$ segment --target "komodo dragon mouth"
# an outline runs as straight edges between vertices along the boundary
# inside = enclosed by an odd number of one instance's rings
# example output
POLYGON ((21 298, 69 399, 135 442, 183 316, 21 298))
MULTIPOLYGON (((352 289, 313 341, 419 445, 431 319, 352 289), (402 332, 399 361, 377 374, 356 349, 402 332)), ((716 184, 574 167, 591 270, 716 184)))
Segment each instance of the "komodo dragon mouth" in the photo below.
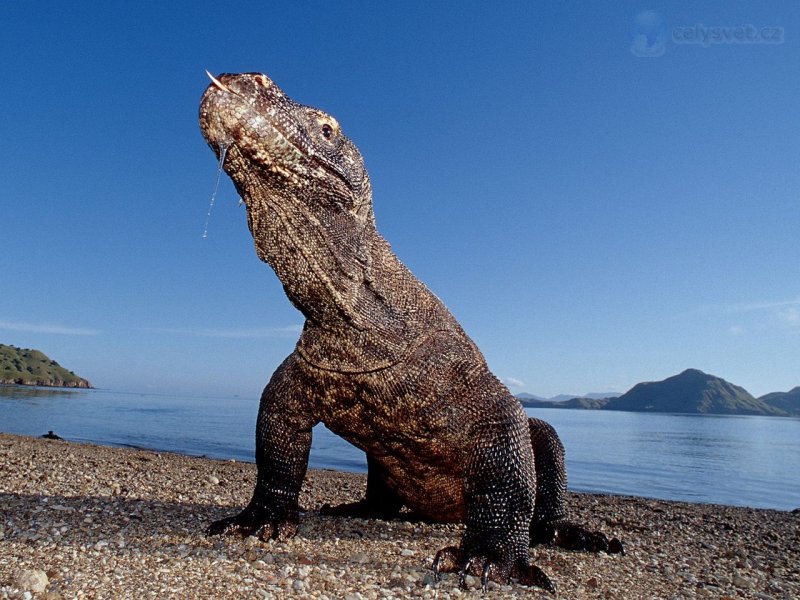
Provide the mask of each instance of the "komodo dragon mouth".
POLYGON ((225 169, 237 185, 244 188, 243 199, 247 202, 254 174, 262 185, 266 182, 280 188, 320 185, 334 189, 346 196, 361 195, 368 182, 361 157, 354 145, 343 135, 336 119, 319 110, 295 103, 265 75, 256 73, 236 74, 222 74, 217 78, 208 73, 212 83, 203 96, 200 107, 200 124, 203 135, 218 156, 227 149, 231 158, 226 158, 225 169))

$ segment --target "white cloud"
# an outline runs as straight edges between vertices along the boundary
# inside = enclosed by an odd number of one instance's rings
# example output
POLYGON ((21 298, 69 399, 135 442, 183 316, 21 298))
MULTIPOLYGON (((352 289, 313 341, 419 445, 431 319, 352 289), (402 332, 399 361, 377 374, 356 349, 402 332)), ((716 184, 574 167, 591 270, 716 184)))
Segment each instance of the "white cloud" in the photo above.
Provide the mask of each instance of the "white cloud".
POLYGON ((275 338, 296 337, 302 330, 302 325, 290 325, 290 326, 258 328, 235 329, 217 328, 147 328, 144 330, 158 333, 169 334, 187 335, 203 337, 239 339, 260 338, 275 338))
POLYGON ((52 324, 20 322, 0 321, 0 329, 4 330, 35 333, 66 335, 79 335, 88 336, 99 335, 102 331, 94 329, 65 326, 58 324, 52 324))
POLYGON ((796 306, 800 306, 800 297, 790 300, 748 303, 743 303, 733 304, 726 307, 727 312, 748 312, 768 310, 790 307, 796 306))
MULTIPOLYGON (((792 299, 744 303, 738 303, 726 305, 708 306, 700 310, 707 310, 730 314, 751 314, 754 320, 752 329, 768 329, 776 326, 787 327, 791 329, 800 331, 800 297, 792 299)), ((740 335, 746 332, 745 327, 738 325, 734 325, 728 328, 728 333, 735 335, 740 335)))
POLYGON ((509 377, 505 379, 505 384, 510 387, 522 387, 525 385, 524 382, 518 379, 511 377, 509 377))
POLYGON ((778 315, 781 320, 788 325, 793 328, 800 328, 800 309, 794 307, 790 307, 778 312, 778 315))

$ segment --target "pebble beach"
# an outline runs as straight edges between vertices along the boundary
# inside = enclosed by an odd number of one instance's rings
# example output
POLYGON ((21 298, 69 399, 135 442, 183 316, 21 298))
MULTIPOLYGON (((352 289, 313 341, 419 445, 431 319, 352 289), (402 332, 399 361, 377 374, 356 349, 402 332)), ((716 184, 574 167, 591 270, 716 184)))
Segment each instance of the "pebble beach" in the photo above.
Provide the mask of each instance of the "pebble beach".
POLYGON ((252 538, 207 538, 202 532, 211 521, 234 513, 247 504, 255 478, 254 464, 0 434, 0 599, 223 598, 239 599, 306 598, 357 600, 391 598, 642 598, 709 598, 800 599, 800 514, 793 512, 674 502, 629 497, 570 493, 569 517, 624 541, 625 556, 571 552, 546 546, 531 549, 531 560, 548 574, 558 588, 556 596, 516 584, 494 585, 484 594, 475 578, 467 577, 467 590, 459 589, 456 575, 446 575, 437 583, 429 567, 438 548, 458 543, 462 526, 322 517, 318 507, 361 498, 367 480, 363 474, 309 470, 300 501, 305 510, 295 539, 267 542, 252 538))

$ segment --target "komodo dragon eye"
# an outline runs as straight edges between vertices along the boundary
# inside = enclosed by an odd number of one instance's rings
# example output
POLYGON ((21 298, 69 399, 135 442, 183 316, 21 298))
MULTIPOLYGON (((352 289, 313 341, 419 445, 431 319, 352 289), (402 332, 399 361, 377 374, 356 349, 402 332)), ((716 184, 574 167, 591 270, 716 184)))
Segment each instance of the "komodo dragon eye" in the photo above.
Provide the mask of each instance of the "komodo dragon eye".
POLYGON ((326 123, 322 125, 322 127, 321 131, 324 138, 329 140, 333 138, 334 130, 333 128, 330 124, 326 123))

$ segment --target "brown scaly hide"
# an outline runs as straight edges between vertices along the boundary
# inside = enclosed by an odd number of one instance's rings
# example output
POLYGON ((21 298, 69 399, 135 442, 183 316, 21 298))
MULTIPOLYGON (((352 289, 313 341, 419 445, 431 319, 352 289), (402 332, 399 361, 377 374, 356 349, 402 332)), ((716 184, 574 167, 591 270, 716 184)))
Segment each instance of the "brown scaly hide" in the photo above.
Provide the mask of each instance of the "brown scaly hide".
POLYGON ((237 532, 269 538, 294 535, 298 516, 297 499, 306 470, 313 426, 319 422, 367 453, 369 476, 364 501, 322 509, 330 514, 391 518, 404 506, 426 519, 467 523, 461 546, 445 548, 436 557, 434 571, 473 572, 502 582, 515 575, 521 582, 554 589, 544 573, 528 563, 529 544, 554 541, 568 547, 610 550, 606 538, 564 521, 565 475, 561 442, 547 422, 527 418, 519 403, 488 368, 481 353, 439 299, 407 270, 375 228, 369 179, 361 155, 334 118, 321 111, 292 102, 265 74, 222 75, 207 88, 200 106, 200 125, 204 136, 219 157, 225 149, 224 167, 246 204, 248 221, 258 256, 275 270, 290 300, 307 319, 296 348, 273 375, 262 395, 257 425, 256 450, 258 478, 252 500, 240 514, 211 524, 210 534, 237 532))

